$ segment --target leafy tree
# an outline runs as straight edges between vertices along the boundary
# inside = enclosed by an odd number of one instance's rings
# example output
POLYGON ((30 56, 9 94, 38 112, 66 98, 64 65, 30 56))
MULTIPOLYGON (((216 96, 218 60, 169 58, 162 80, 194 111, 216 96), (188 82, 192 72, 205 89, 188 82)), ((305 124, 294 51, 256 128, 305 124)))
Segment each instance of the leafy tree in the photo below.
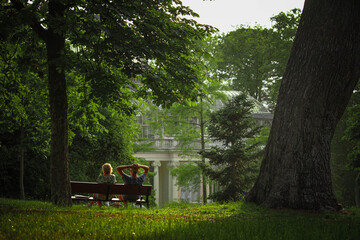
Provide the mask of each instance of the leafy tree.
POLYGON ((346 122, 347 124, 344 137, 350 144, 352 148, 348 153, 347 160, 348 158, 348 168, 355 173, 354 183, 354 187, 355 203, 358 208, 360 205, 360 100, 360 95, 358 90, 354 95, 354 98, 356 103, 348 108, 348 117, 346 122))
POLYGON ((223 37, 221 44, 219 44, 216 59, 218 59, 218 69, 223 72, 221 78, 226 78, 231 79, 233 89, 235 90, 248 92, 249 95, 260 101, 264 100, 266 98, 266 94, 263 89, 265 84, 264 80, 270 78, 271 66, 270 49, 272 31, 258 26, 254 28, 243 26, 229 33, 223 37))
POLYGON ((357 104, 349 108, 350 117, 346 120, 348 125, 345 132, 345 137, 348 141, 352 142, 354 146, 352 150, 349 154, 348 158, 350 162, 350 166, 354 169, 359 170, 360 166, 360 105, 358 104, 357 104))
MULTIPOLYGON (((197 15, 188 8, 183 6, 180 1, 113 1, 109 2, 99 1, 63 1, 57 0, 25 2, 18 0, 12 0, 2 3, 1 20, 1 26, 4 35, 17 31, 24 25, 30 26, 35 34, 44 42, 46 48, 51 124, 51 152, 50 156, 51 188, 52 203, 60 205, 71 205, 68 160, 68 107, 66 77, 67 72, 74 67, 81 68, 86 79, 94 86, 93 97, 104 98, 110 102, 115 98, 124 98, 124 103, 130 94, 127 89, 131 86, 135 88, 139 87, 137 94, 151 96, 155 102, 169 104, 182 98, 196 98, 201 87, 194 70, 198 64, 193 57, 196 51, 193 39, 201 39, 211 28, 199 24, 182 16, 187 15, 197 15), (136 85, 129 78, 141 75, 141 84, 136 85), (75 48, 76 58, 72 57, 75 48), (124 76, 118 80, 119 75, 124 76)), ((133 108, 126 103, 123 110, 131 113, 133 108)))
POLYGON ((115 99, 111 101, 111 105, 107 105, 100 101, 96 98, 90 97, 94 91, 89 83, 85 81, 85 77, 76 72, 70 72, 68 76, 69 108, 69 128, 70 138, 69 160, 70 164, 76 162, 78 167, 71 169, 72 175, 72 179, 80 177, 75 175, 80 169, 82 163, 91 165, 87 174, 88 177, 94 177, 94 170, 98 171, 99 166, 106 162, 128 163, 131 158, 132 150, 131 145, 137 132, 135 128, 135 122, 134 115, 127 115, 121 111, 123 102, 124 101, 115 99), (90 174, 91 169, 93 174, 90 174))
MULTIPOLYGON (((0 131, 2 146, 1 152, 3 162, 2 167, 2 174, 4 177, 3 185, 9 185, 13 189, 5 189, 5 192, 13 196, 14 190, 20 190, 20 198, 25 199, 24 175, 26 169, 28 179, 32 174, 24 166, 30 167, 32 160, 44 161, 42 155, 46 155, 48 151, 46 145, 48 138, 42 133, 48 133, 49 123, 46 119, 48 115, 46 104, 47 100, 45 88, 46 87, 42 72, 42 64, 39 60, 44 52, 43 46, 37 43, 37 39, 30 36, 28 28, 23 28, 16 34, 10 35, 6 38, 1 37, 0 58, 0 76, 1 80, 0 93, 0 107, 2 110, 0 114, 0 131), (9 174, 9 176, 5 177, 8 173, 13 171, 17 174, 9 174), (19 188, 12 186, 17 181, 19 188), (36 51, 30 55, 29 53, 34 50, 36 51), (15 176, 19 177, 17 180, 15 176)), ((31 188, 27 192, 31 193, 31 188)))
POLYGON ((271 108, 274 108, 277 98, 282 78, 284 74, 296 33, 300 20, 301 14, 301 10, 295 8, 286 13, 282 12, 276 15, 271 18, 273 32, 272 37, 271 48, 268 50, 271 51, 271 68, 273 69, 270 79, 264 79, 267 81, 267 85, 269 85, 270 102, 271 108))
POLYGON ((275 105, 280 84, 288 60, 298 24, 300 19, 301 13, 300 9, 294 9, 286 13, 282 12, 271 18, 273 26, 269 29, 259 26, 251 27, 242 25, 235 30, 225 35, 218 37, 217 42, 215 39, 215 46, 214 54, 217 71, 217 76, 221 79, 231 79, 231 87, 235 90, 246 91, 251 96, 260 101, 266 101, 272 109, 275 105))
POLYGON ((284 208, 318 210, 325 209, 336 210, 340 208, 334 195, 332 185, 330 167, 330 145, 337 123, 342 116, 360 76, 359 63, 360 50, 359 46, 360 36, 360 17, 358 13, 360 9, 360 3, 354 0, 344 1, 337 0, 327 1, 318 1, 306 0, 300 22, 280 89, 269 139, 266 149, 259 176, 253 188, 245 197, 248 201, 272 208, 284 208))
POLYGON ((333 138, 331 142, 331 162, 330 160, 331 167, 332 181, 333 185, 334 193, 338 201, 345 207, 352 206, 356 205, 356 195, 355 197, 356 189, 356 172, 353 168, 349 167, 349 161, 347 157, 353 148, 353 143, 346 139, 345 135, 345 131, 347 127, 347 120, 349 117, 349 112, 350 106, 349 105, 343 116, 337 125, 333 138))
MULTIPOLYGON (((0 56, 0 74, 3 81, 0 88, 1 107, 3 110, 0 114, 0 139, 1 145, 0 150, 2 157, 1 171, 2 181, 5 187, 2 196, 7 197, 18 197, 20 188, 21 197, 25 197, 25 191, 28 198, 49 199, 50 184, 48 156, 49 152, 49 132, 50 122, 47 104, 46 82, 44 78, 44 64, 39 60, 44 52, 43 45, 29 33, 29 29, 25 28, 15 36, 10 35, 7 41, 2 42, 0 56), (36 52, 32 53, 35 48, 36 52)), ((99 170, 99 166, 106 162, 111 162, 115 166, 122 162, 132 161, 130 145, 134 136, 134 127, 133 117, 119 113, 119 108, 103 107, 95 99, 90 97, 92 92, 89 82, 84 81, 84 77, 79 73, 73 70, 67 76, 69 103, 69 134, 70 150, 69 154, 70 176, 73 180, 86 180, 93 181, 99 170)), ((113 107, 118 104, 112 104, 113 107)))
POLYGON ((201 170, 197 164, 193 162, 190 162, 186 163, 180 164, 180 166, 175 168, 171 170, 171 174, 175 176, 176 176, 177 183, 176 184, 179 188, 182 187, 193 191, 197 191, 199 189, 201 182, 201 177, 202 173, 201 170))
POLYGON ((257 166, 256 162, 261 152, 259 149, 259 144, 255 142, 250 144, 247 140, 256 136, 260 132, 260 128, 255 123, 251 116, 253 104, 247 100, 247 95, 241 94, 228 101, 223 108, 210 114, 210 121, 208 126, 209 136, 215 141, 221 143, 221 146, 212 147, 210 151, 201 151, 200 154, 204 157, 209 159, 209 165, 202 164, 201 167, 209 178, 219 183, 221 189, 210 197, 217 201, 224 201, 239 200, 247 191, 255 179, 255 174, 257 170, 257 166))

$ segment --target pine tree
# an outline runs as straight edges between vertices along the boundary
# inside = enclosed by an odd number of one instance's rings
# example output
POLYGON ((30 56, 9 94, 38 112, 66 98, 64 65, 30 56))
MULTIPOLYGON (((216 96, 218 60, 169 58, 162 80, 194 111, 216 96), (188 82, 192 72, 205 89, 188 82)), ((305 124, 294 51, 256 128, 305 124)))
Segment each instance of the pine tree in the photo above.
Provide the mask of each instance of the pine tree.
POLYGON ((241 94, 228 101, 223 108, 210 114, 210 119, 208 129, 209 135, 211 139, 222 144, 213 147, 209 150, 201 151, 200 154, 209 160, 209 164, 201 164, 202 169, 208 177, 218 183, 221 189, 210 196, 213 200, 222 202, 225 201, 235 201, 240 199, 250 188, 255 179, 255 174, 258 168, 257 159, 261 152, 259 147, 259 143, 253 141, 249 142, 248 140, 255 137, 260 132, 260 128, 255 122, 251 115, 253 104, 248 100, 246 94, 241 94))

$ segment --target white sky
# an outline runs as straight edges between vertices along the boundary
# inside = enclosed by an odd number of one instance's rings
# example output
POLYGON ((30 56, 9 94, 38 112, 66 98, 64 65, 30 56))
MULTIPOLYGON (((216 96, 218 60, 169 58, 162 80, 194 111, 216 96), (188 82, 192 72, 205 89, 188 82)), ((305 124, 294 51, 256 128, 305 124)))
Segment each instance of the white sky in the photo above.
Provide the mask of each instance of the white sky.
POLYGON ((270 17, 276 15, 281 12, 287 12, 294 8, 300 8, 302 11, 305 0, 210 0, 182 0, 183 6, 189 6, 192 10, 200 15, 200 18, 194 18, 197 22, 213 26, 219 29, 220 31, 225 33, 234 30, 237 25, 246 25, 253 26, 258 24, 264 27, 271 27, 270 17))

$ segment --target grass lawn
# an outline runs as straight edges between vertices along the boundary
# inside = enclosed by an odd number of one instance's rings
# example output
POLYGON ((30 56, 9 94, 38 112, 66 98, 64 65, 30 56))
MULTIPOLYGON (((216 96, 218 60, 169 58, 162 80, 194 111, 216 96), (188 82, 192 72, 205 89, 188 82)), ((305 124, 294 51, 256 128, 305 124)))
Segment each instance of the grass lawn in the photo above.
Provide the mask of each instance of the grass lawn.
POLYGON ((49 203, 34 201, 25 201, 5 199, 0 199, 0 239, 138 239, 181 239, 185 240, 196 239, 296 239, 342 239, 360 240, 360 209, 349 209, 340 213, 316 213, 287 210, 271 210, 262 208, 252 204, 242 202, 223 204, 192 205, 183 203, 171 204, 166 207, 152 209, 101 207, 95 206, 91 208, 81 205, 75 205, 71 207, 57 207, 49 203))

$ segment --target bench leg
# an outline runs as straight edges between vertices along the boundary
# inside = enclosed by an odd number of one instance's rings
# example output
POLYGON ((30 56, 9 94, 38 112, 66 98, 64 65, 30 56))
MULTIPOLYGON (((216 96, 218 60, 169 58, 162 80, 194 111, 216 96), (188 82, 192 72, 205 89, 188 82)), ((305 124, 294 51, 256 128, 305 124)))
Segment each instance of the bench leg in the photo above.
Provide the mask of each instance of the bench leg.
POLYGON ((124 201, 124 199, 122 195, 120 193, 118 197, 119 199, 120 200, 121 200, 124 207, 128 207, 128 202, 126 201, 124 201))
MULTIPOLYGON (((96 201, 99 207, 102 207, 102 201, 96 201)), ((90 204, 91 208, 92 207, 95 201, 91 201, 90 204)))

